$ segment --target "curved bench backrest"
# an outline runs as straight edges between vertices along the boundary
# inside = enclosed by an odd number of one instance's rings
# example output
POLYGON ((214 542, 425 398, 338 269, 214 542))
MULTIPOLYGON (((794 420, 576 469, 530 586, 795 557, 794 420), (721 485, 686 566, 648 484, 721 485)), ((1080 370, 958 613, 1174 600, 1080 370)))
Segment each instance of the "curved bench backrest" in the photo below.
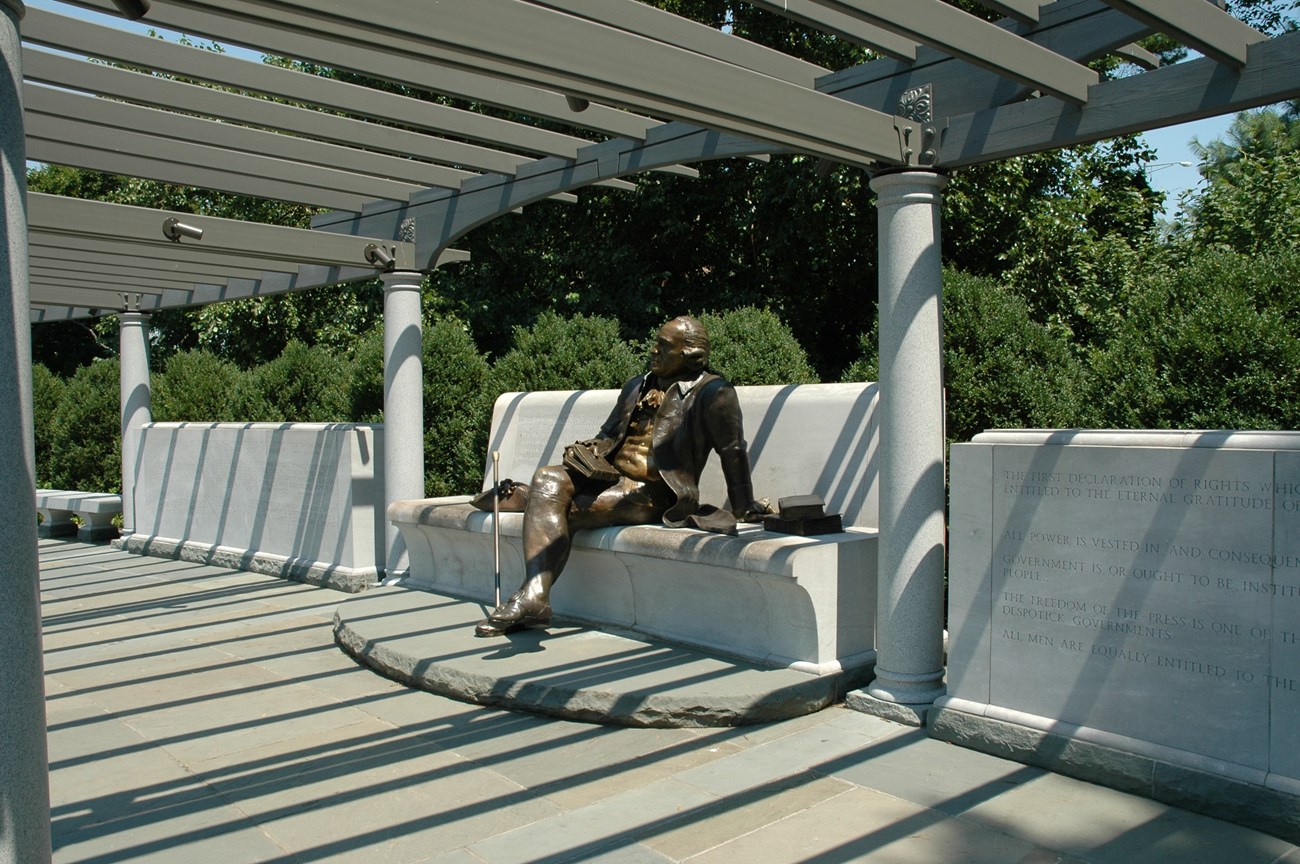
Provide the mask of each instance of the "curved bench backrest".
MULTIPOLYGON (((842 513, 844 526, 878 527, 877 385, 871 383, 737 387, 754 476, 755 495, 772 500, 791 495, 818 494, 826 501, 827 513, 842 513)), ((491 451, 501 452, 500 477, 527 483, 538 466, 559 463, 565 445, 594 436, 606 420, 619 394, 616 390, 550 391, 503 394, 495 403, 483 488, 491 485, 491 451)), ((701 501, 722 506, 727 502, 725 486, 716 457, 711 459, 701 480, 701 501)))

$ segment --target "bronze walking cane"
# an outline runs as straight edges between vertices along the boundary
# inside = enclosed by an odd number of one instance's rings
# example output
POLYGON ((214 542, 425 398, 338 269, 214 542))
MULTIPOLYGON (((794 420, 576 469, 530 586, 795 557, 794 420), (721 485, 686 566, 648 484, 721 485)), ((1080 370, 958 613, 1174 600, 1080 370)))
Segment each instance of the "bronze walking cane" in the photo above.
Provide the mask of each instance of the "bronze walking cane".
POLYGON ((500 509, 499 505, 500 499, 499 463, 500 455, 499 451, 492 451, 493 469, 493 514, 495 603, 498 608, 501 602, 500 593, 501 572, 500 563, 500 530, 499 523, 500 509))

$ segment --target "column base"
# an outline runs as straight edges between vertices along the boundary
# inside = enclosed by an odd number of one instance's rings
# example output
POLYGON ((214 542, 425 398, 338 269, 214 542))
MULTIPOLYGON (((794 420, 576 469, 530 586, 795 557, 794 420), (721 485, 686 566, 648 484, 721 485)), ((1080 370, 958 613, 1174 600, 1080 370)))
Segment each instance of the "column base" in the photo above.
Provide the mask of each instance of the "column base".
POLYGON ((845 707, 858 712, 874 716, 904 725, 916 727, 925 727, 929 712, 933 709, 933 702, 917 704, 901 703, 882 699, 872 695, 865 688, 848 692, 845 697, 845 707))

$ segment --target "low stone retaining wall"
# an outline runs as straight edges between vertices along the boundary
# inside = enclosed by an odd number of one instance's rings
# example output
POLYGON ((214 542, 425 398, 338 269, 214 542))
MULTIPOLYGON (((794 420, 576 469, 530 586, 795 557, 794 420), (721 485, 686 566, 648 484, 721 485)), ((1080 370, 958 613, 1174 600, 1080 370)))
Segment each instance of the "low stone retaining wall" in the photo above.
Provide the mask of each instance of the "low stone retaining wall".
POLYGON ((151 423, 142 428, 136 467, 133 532, 116 542, 128 551, 229 566, 357 592, 378 581, 384 567, 382 426, 352 424, 247 424, 151 423))

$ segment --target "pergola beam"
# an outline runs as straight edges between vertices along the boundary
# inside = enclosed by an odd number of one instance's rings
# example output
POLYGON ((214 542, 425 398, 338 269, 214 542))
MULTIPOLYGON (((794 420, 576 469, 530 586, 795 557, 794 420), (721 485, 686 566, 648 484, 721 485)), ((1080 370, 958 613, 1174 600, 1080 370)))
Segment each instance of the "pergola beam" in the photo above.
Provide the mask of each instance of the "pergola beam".
POLYGON ((237 266, 222 267, 194 265, 183 262, 168 262, 159 258, 119 256, 96 256, 78 248, 59 251, 33 246, 29 260, 32 268, 55 269, 64 274, 107 274, 143 278, 170 278, 191 283, 211 279, 236 278, 260 278, 263 271, 237 266))
POLYGON ((916 58, 917 43, 892 31, 822 6, 813 0, 749 0, 751 5, 773 12, 787 18, 902 61, 909 62, 916 58))
MULTIPOLYGON (((64 51, 69 51, 249 93, 256 93, 295 103, 313 105, 440 135, 452 135, 534 155, 570 157, 588 140, 380 90, 137 35, 37 9, 31 7, 23 23, 24 40, 64 51)), ((49 61, 32 69, 24 67, 25 77, 40 76, 50 70, 49 61)), ((97 64, 92 68, 101 74, 116 70, 97 64)), ((26 57, 41 52, 25 51, 26 57)), ((696 174, 682 167, 681 172, 696 174)), ((404 131, 385 126, 393 132, 404 131)))
POLYGON ((1105 0, 1108 4, 1132 17, 1145 22, 1159 31, 1219 62, 1238 68, 1246 64, 1248 46, 1266 39, 1264 35, 1235 18, 1212 3, 1194 0, 1105 0))
POLYGON ((141 294, 140 308, 160 308, 161 294, 142 292, 138 290, 130 291, 107 290, 93 287, 87 284, 66 283, 55 283, 32 277, 32 288, 40 289, 38 293, 44 303, 84 308, 87 313, 109 311, 118 311, 126 308, 122 294, 141 294))
POLYGON ((813 81, 830 70, 776 51, 635 0, 527 0, 532 3, 642 36, 808 88, 812 87, 813 81))
POLYGON ((1030 87, 1078 103, 1088 101, 1088 88, 1100 80, 1095 72, 994 24, 984 21, 940 0, 814 0, 820 5, 891 30, 973 64, 995 71, 1030 87))
MULTIPOLYGON (((65 311, 44 310, 32 320, 66 320, 125 308, 124 295, 132 295, 141 310, 177 308, 241 298, 271 295, 378 277, 377 271, 365 261, 365 246, 380 242, 394 255, 396 267, 417 270, 413 243, 313 231, 29 192, 31 266, 35 305, 63 304, 65 311), (202 240, 169 241, 162 235, 162 221, 173 217, 204 231, 202 240)), ((428 259, 431 267, 468 260, 468 252, 446 248, 434 259, 428 259)))
MULTIPOLYGON (((389 78, 377 68, 358 68, 379 52, 393 64, 427 72, 430 60, 464 69, 476 69, 517 82, 532 82, 597 102, 622 105, 715 128, 855 164, 903 161, 893 118, 707 57, 518 0, 491 0, 430 6, 376 0, 362 8, 346 2, 316 3, 303 0, 232 0, 218 4, 196 0, 185 5, 250 16, 275 34, 267 46, 276 50, 285 33, 311 35, 313 44, 333 43, 334 50, 326 62, 389 78), (656 69, 653 82, 638 71, 644 69, 656 69), (383 45, 385 51, 365 53, 368 46, 383 45), (591 52, 591 44, 602 44, 602 52, 591 52)), ((174 10, 175 4, 158 2, 153 9, 174 10)), ((400 80, 416 76, 409 70, 400 80)))
POLYGON ((98 310, 92 307, 86 307, 44 304, 33 300, 29 321, 33 324, 74 320, 93 316, 98 310))
POLYGON ((532 157, 437 137, 264 99, 75 59, 28 48, 23 51, 24 80, 72 88, 163 109, 179 105, 205 117, 306 136, 336 144, 481 171, 509 174, 532 157))
MULTIPOLYGON (((918 51, 916 63, 905 64, 884 58, 828 76, 817 83, 818 89, 879 110, 894 110, 903 92, 927 84, 933 89, 935 116, 953 116, 991 108, 1026 98, 1029 90, 1024 84, 926 46, 918 51)), ((1044 8, 1040 25, 1032 29, 1006 19, 998 25, 1076 62, 1085 63, 1113 52, 1118 48, 1150 34, 1152 28, 1110 8, 1098 0, 1062 0, 1044 8)))
POLYGON ((98 141, 94 143, 72 143, 63 135, 72 129, 84 134, 95 131, 93 127, 65 122, 45 135, 35 134, 29 129, 27 140, 27 157, 32 160, 242 195, 302 204, 327 209, 359 212, 374 196, 330 189, 284 179, 280 168, 287 174, 303 167, 294 163, 249 156, 236 172, 210 167, 205 159, 228 160, 231 154, 220 149, 179 142, 163 147, 155 139, 123 133, 113 136, 128 149, 119 149, 98 141))
POLYGON ((428 186, 454 187, 478 174, 428 163, 176 113, 103 99, 29 83, 24 86, 25 114, 38 135, 48 127, 50 117, 85 127, 86 140, 105 145, 113 142, 122 147, 118 134, 127 132, 134 140, 146 136, 162 142, 201 143, 206 147, 228 152, 227 157, 207 163, 238 172, 247 157, 268 158, 301 165, 295 172, 305 182, 324 171, 317 166, 329 166, 341 189, 375 198, 396 198, 428 186))
MULTIPOLYGON (((581 113, 572 111, 561 92, 549 91, 527 83, 504 80, 472 70, 443 67, 392 54, 380 42, 343 44, 324 40, 308 29, 267 18, 266 10, 253 3, 233 0, 206 8, 200 3, 154 2, 145 20, 185 33, 212 38, 258 50, 311 61, 442 94, 488 104, 540 118, 548 118, 611 136, 642 137, 655 120, 595 104, 581 113)), ((117 10, 111 0, 69 0, 79 6, 115 15, 117 10)), ((355 15, 365 16, 371 6, 355 6, 355 15)))
POLYGON ((1013 104, 952 118, 940 150, 938 165, 952 168, 1001 159, 1054 147, 1083 143, 1239 111, 1300 97, 1300 33, 1291 33, 1249 46, 1246 65, 1237 71, 1206 57, 1109 82, 1097 90, 1087 106, 1078 106, 1047 98, 1013 104))
POLYGON ((412 197, 408 203, 381 202, 368 207, 359 215, 340 213, 322 214, 312 219, 316 230, 398 237, 403 225, 415 219, 417 244, 416 258, 420 261, 428 260, 474 228, 503 213, 551 196, 558 190, 579 188, 603 177, 648 170, 660 165, 744 156, 765 151, 770 145, 751 139, 744 139, 679 123, 669 123, 652 130, 645 141, 616 139, 584 148, 573 162, 552 159, 533 162, 511 178, 489 175, 464 184, 460 190, 431 190, 412 197))
POLYGON ((31 254, 51 258, 75 256, 67 259, 113 262, 135 262, 134 266, 174 266, 187 272, 212 273, 229 273, 236 269, 251 269, 255 274, 271 271, 294 273, 300 266, 299 262, 274 259, 255 255, 245 251, 236 259, 234 253, 202 250, 198 244, 169 243, 166 247, 160 248, 134 241, 33 231, 30 240, 31 254))
MULTIPOLYGON (((68 198, 38 193, 28 193, 28 205, 32 229, 50 234, 109 239, 163 250, 196 248, 208 252, 221 252, 238 258, 242 256, 331 265, 365 267, 364 247, 379 240, 214 217, 68 198), (163 237, 162 224, 166 218, 176 218, 203 230, 203 240, 174 243, 163 237)), ((395 252, 396 266, 402 269, 416 269, 413 244, 383 239, 383 243, 395 252)))
MULTIPOLYGON (((165 289, 186 290, 192 287, 195 280, 172 279, 153 277, 130 277, 106 271, 96 274, 81 274, 66 271, 61 268, 42 267, 33 263, 31 270, 31 277, 34 284, 73 287, 91 287, 127 293, 159 294, 165 289)), ((212 280, 218 283, 224 283, 226 279, 212 280)))
POLYGON ((983 5, 995 11, 1026 24, 1036 24, 1039 19, 1041 3, 1037 0, 977 0, 983 5))

